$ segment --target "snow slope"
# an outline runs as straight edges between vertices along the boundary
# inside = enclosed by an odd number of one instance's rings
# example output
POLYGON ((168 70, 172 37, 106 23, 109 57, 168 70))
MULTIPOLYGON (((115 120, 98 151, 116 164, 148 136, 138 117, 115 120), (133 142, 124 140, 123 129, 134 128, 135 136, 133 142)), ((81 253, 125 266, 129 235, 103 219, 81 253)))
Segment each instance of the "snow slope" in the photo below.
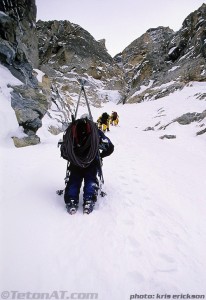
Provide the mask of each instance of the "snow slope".
MULTIPOLYGON (((145 298, 150 294, 154 300, 161 294, 165 298, 169 295, 179 295, 179 299, 185 295, 206 295, 206 218, 206 198, 205 194, 206 178, 205 134, 200 136, 195 135, 204 120, 200 124, 194 123, 184 126, 175 123, 167 127, 166 131, 143 131, 146 127, 153 126, 160 120, 162 125, 187 112, 202 112, 206 106, 205 101, 197 100, 195 94, 206 89, 206 83, 194 83, 181 91, 159 100, 137 104, 117 106, 110 102, 100 109, 91 108, 95 120, 104 111, 110 112, 115 109, 120 114, 120 123, 118 127, 112 127, 108 134, 115 146, 115 152, 109 157, 104 159, 103 171, 105 180, 104 190, 108 195, 99 199, 94 212, 88 216, 83 215, 81 205, 77 214, 72 216, 66 213, 62 196, 55 195, 56 190, 64 187, 66 163, 60 156, 57 143, 61 136, 53 136, 46 130, 47 118, 43 120, 43 127, 37 133, 41 138, 41 144, 24 148, 15 149, 9 137, 16 132, 22 132, 18 128, 13 111, 9 106, 9 94, 5 84, 1 83, 1 107, 0 111, 1 125, 0 149, 1 153, 1 256, 1 290, 9 292, 11 297, 12 291, 38 293, 51 293, 55 291, 67 291, 67 299, 92 299, 81 293, 98 293, 98 300, 124 300, 140 297, 145 298), (158 139, 162 134, 176 134, 177 138, 172 140, 158 139)), ((7 71, 1 68, 8 77, 5 81, 15 80, 7 71)), ((40 299, 40 294, 36 294, 35 299, 40 299)))

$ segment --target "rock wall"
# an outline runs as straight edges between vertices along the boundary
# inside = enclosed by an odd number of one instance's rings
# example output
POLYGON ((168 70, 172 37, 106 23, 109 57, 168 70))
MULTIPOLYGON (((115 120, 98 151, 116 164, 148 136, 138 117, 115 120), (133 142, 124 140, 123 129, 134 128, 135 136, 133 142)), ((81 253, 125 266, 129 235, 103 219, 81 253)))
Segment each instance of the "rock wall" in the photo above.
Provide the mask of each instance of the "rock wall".
POLYGON ((36 9, 35 0, 10 0, 6 1, 0 1, 0 59, 3 64, 6 65, 15 76, 22 81, 27 84, 33 85, 37 84, 36 80, 32 73, 32 68, 37 68, 39 64, 38 41, 36 31, 36 9))
POLYGON ((48 75, 58 87, 64 97, 69 98, 74 94, 78 93, 80 87, 78 81, 78 77, 84 78, 87 82, 88 88, 88 96, 92 104, 96 106, 100 106, 102 102, 107 101, 107 90, 120 91, 120 98, 125 85, 122 69, 115 63, 113 59, 108 53, 105 46, 105 41, 96 41, 91 35, 91 34, 78 25, 71 23, 68 21, 48 21, 50 22, 37 21, 37 28, 39 43, 40 69, 48 75), (106 91, 101 94, 100 90, 106 91))
POLYGON ((180 30, 174 33, 170 28, 159 27, 154 29, 150 29, 144 34, 133 42, 124 50, 113 59, 124 69, 124 77, 127 84, 127 93, 124 100, 131 103, 157 99, 163 97, 176 90, 182 88, 190 81, 206 81, 205 63, 206 53, 206 4, 203 4, 200 8, 189 15, 184 21, 180 30))
POLYGON ((42 123, 41 121, 49 106, 48 93, 38 85, 38 81, 33 68, 38 68, 39 64, 38 41, 36 30, 36 9, 35 0, 8 0, 0 2, 0 62, 10 70, 12 74, 22 82, 22 86, 12 87, 13 91, 11 94, 11 104, 16 114, 19 125, 23 127, 24 131, 28 136, 23 139, 13 138, 14 143, 17 147, 31 145, 41 142, 39 138, 36 134, 37 130, 41 127, 42 123))

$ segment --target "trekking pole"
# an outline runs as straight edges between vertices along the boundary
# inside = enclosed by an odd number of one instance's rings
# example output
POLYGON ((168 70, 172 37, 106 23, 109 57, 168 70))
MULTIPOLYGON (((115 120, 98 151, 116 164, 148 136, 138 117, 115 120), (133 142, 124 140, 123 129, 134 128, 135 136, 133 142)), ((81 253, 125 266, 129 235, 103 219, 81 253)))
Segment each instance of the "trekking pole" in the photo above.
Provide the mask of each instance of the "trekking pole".
POLYGON ((93 121, 93 119, 90 108, 87 96, 85 90, 84 85, 82 85, 82 90, 83 90, 86 101, 87 106, 89 114, 90 120, 93 121))
POLYGON ((68 182, 69 174, 69 164, 70 164, 67 160, 66 174, 64 175, 66 175, 64 179, 65 183, 65 188, 60 190, 57 190, 56 193, 57 194, 61 196, 64 192, 66 187, 66 183, 68 182))
POLYGON ((104 180, 102 168, 102 163, 100 155, 100 151, 98 151, 99 162, 100 170, 100 178, 103 184, 104 184, 104 180))
POLYGON ((99 189, 101 197, 103 197, 107 194, 103 191, 102 190, 102 185, 104 184, 104 180, 101 161, 100 155, 100 151, 98 152, 99 160, 100 171, 99 175, 100 179, 99 189))

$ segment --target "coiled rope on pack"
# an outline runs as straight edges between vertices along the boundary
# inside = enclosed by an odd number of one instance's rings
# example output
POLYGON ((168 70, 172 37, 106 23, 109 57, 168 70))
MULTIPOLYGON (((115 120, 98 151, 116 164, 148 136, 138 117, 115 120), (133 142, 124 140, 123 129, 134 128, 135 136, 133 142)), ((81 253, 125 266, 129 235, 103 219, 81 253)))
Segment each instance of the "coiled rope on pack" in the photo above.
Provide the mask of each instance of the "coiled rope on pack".
POLYGON ((78 145, 77 134, 78 136, 77 128, 77 124, 78 120, 70 124, 65 133, 63 137, 63 142, 61 148, 61 156, 66 159, 73 164, 79 167, 84 168, 88 167, 91 163, 96 157, 99 149, 99 136, 98 129, 95 123, 89 119, 85 119, 85 123, 86 122, 89 129, 89 133, 87 134, 83 144, 78 145))

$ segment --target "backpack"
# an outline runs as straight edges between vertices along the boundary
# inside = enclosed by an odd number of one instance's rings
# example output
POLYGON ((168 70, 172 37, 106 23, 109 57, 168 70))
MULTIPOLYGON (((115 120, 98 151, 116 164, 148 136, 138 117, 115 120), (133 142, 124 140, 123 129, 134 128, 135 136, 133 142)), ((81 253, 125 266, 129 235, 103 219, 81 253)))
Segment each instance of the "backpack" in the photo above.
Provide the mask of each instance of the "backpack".
POLYGON ((63 140, 60 148, 61 156, 68 161, 77 166, 84 168, 88 167, 95 158, 97 154, 99 147, 99 135, 98 130, 96 125, 93 121, 86 119, 79 119, 71 123, 70 123, 63 136, 63 140))
POLYGON ((106 122, 109 117, 109 115, 105 112, 104 112, 101 117, 101 118, 104 123, 105 120, 106 122))
POLYGON ((116 120, 118 115, 117 116, 117 112, 113 112, 112 115, 113 120, 116 120))

